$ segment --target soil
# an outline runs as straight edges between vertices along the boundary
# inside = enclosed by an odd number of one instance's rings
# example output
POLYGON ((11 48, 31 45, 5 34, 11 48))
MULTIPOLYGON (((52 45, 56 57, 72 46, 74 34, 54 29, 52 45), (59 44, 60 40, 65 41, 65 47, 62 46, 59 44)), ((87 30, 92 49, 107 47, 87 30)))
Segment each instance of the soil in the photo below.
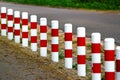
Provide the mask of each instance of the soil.
MULTIPOLYGON (((0 80, 86 80, 86 78, 78 77, 77 74, 77 70, 73 69, 69 70, 71 69, 65 69, 63 64, 61 63, 65 62, 62 60, 58 63, 54 63, 51 61, 51 57, 45 57, 47 58, 41 57, 38 55, 39 50, 38 52, 32 52, 28 46, 28 48, 24 48, 20 45, 22 44, 15 44, 14 41, 10 41, 6 38, 8 37, 1 37, 0 35, 0 80)), ((50 56, 50 54, 47 55, 50 56)))

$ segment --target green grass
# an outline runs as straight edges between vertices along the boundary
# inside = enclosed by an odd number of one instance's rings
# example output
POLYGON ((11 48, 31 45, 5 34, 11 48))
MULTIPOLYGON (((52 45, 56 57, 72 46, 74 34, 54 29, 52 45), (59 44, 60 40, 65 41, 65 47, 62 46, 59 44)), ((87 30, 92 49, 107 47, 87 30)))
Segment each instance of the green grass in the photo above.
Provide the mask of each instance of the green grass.
POLYGON ((30 4, 34 5, 47 6, 56 7, 60 7, 75 8, 81 8, 92 9, 107 10, 120 10, 120 1, 118 0, 3 0, 5 1, 18 3, 25 4, 30 4))
POLYGON ((75 63, 72 65, 73 69, 77 70, 77 63, 75 63))
POLYGON ((59 51, 59 60, 64 59, 64 52, 63 51, 59 51))

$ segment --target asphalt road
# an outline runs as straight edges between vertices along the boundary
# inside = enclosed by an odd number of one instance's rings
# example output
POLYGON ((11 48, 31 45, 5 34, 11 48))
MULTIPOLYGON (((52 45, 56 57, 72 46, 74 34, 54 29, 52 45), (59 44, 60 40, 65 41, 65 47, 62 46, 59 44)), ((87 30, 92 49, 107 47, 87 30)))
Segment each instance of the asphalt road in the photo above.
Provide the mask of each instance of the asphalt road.
POLYGON ((64 24, 67 23, 72 23, 73 25, 73 31, 76 35, 76 28, 80 26, 82 26, 86 27, 87 31, 87 36, 89 36, 90 38, 91 33, 96 32, 100 32, 102 35, 102 39, 106 38, 111 37, 115 38, 116 42, 120 45, 120 14, 112 13, 107 13, 97 12, 85 10, 80 10, 64 9, 52 8, 44 7, 34 6, 26 5, 16 4, 0 2, 0 7, 4 6, 8 8, 12 8, 12 9, 21 11, 21 12, 25 11, 29 12, 30 15, 33 14, 37 15, 39 20, 40 17, 44 17, 48 18, 48 25, 50 25, 50 21, 55 19, 59 20, 60 24, 60 29, 63 29, 64 31, 64 24))

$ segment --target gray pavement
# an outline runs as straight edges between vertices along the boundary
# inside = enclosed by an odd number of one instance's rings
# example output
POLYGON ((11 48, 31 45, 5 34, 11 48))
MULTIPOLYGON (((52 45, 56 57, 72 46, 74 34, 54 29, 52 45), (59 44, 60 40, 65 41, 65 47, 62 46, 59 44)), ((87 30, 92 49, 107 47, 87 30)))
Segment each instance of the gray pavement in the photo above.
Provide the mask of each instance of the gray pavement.
POLYGON ((91 33, 96 32, 100 32, 102 35, 102 39, 106 38, 111 37, 115 38, 116 42, 120 45, 120 14, 112 13, 106 13, 96 12, 84 10, 80 10, 64 9, 52 8, 36 6, 25 5, 17 4, 10 3, 0 2, 0 7, 4 6, 8 8, 12 8, 12 9, 21 11, 21 12, 25 11, 29 12, 30 15, 33 14, 37 15, 39 20, 40 17, 44 17, 48 18, 48 25, 50 25, 50 21, 56 19, 60 21, 60 29, 64 30, 64 24, 67 23, 72 23, 73 25, 73 31, 75 35, 76 33, 76 31, 77 27, 82 26, 86 27, 87 31, 87 36, 90 37, 91 33))

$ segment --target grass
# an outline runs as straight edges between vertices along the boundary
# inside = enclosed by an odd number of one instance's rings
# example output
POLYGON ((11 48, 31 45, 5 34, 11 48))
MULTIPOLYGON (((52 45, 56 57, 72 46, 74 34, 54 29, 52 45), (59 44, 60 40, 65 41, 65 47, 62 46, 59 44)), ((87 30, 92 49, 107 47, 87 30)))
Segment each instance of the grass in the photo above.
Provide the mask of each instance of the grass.
POLYGON ((59 60, 64 59, 64 52, 63 51, 59 51, 59 60))
POLYGON ((34 5, 47 6, 56 7, 60 7, 75 8, 81 8, 92 9, 107 10, 120 10, 120 1, 118 0, 3 0, 5 1, 18 3, 25 4, 30 4, 34 5))
POLYGON ((77 63, 75 63, 72 65, 73 69, 77 70, 77 63))

